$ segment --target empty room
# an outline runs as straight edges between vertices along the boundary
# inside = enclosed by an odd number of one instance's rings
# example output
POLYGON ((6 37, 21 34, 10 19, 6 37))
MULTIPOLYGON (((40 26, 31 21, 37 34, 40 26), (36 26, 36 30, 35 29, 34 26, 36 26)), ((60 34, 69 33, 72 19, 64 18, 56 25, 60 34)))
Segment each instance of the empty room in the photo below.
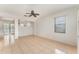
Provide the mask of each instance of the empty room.
POLYGON ((78 7, 79 5, 71 4, 0 4, 0 54, 76 54, 77 52, 77 23, 78 9, 79 9, 78 7))

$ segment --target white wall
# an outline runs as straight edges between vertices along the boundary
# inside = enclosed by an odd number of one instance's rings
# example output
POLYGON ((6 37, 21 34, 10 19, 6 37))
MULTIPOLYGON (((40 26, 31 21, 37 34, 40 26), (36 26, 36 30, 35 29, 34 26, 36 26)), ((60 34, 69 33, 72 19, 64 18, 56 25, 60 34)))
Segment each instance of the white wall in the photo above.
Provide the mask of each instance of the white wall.
POLYGON ((18 39, 18 19, 15 19, 14 23, 15 27, 15 39, 18 39))
POLYGON ((78 7, 77 19, 77 48, 78 46, 77 51, 79 54, 79 9, 78 7))
POLYGON ((18 35, 21 36, 26 36, 34 34, 33 33, 33 29, 31 25, 31 27, 27 27, 26 25, 26 27, 18 26, 18 35))
POLYGON ((56 14, 52 14, 52 15, 45 18, 41 19, 37 21, 36 32, 35 34, 39 36, 47 38, 61 42, 68 44, 74 45, 78 44, 76 43, 77 41, 76 36, 77 32, 76 34, 77 28, 76 30, 77 26, 76 21, 77 23, 76 19, 77 15, 77 11, 76 8, 71 8, 73 9, 69 9, 55 13, 56 14), (55 33, 54 30, 54 17, 58 17, 56 16, 66 16, 66 33, 55 33))

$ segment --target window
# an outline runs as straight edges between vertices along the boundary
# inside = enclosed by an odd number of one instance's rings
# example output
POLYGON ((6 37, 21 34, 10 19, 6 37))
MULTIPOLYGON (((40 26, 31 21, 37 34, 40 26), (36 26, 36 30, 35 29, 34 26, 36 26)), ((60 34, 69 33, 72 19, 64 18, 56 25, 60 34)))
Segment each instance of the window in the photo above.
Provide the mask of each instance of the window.
POLYGON ((63 16, 59 17, 57 17, 55 18, 55 22, 54 26, 55 24, 54 31, 57 33, 65 33, 66 31, 66 26, 64 25, 66 25, 65 21, 65 17, 63 16))

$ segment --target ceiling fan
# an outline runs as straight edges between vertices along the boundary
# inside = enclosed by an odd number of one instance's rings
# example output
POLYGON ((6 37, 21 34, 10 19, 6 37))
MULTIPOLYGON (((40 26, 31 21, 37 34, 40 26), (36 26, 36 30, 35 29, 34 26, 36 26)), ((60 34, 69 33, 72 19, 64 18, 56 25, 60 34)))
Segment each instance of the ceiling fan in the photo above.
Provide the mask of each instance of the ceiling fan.
POLYGON ((31 17, 32 16, 36 17, 41 14, 37 13, 35 13, 34 10, 31 10, 31 13, 27 13, 26 12, 24 16, 26 17, 31 17), (30 15, 28 16, 27 14, 28 14, 30 15))

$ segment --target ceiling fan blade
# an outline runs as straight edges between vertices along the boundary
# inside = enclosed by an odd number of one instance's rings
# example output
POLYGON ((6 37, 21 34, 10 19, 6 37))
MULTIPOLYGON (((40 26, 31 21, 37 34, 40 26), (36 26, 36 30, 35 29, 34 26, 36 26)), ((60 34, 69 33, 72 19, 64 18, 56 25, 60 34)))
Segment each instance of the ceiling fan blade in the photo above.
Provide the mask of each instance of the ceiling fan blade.
POLYGON ((33 16, 31 15, 33 14, 29 15, 29 17, 33 16))
POLYGON ((23 15, 26 17, 27 17, 27 15, 23 15))
POLYGON ((41 15, 37 13, 36 13, 35 15, 41 15))
POLYGON ((38 17, 34 14, 33 15, 34 17, 38 17))
POLYGON ((30 13, 25 13, 28 14, 32 14, 30 13))

